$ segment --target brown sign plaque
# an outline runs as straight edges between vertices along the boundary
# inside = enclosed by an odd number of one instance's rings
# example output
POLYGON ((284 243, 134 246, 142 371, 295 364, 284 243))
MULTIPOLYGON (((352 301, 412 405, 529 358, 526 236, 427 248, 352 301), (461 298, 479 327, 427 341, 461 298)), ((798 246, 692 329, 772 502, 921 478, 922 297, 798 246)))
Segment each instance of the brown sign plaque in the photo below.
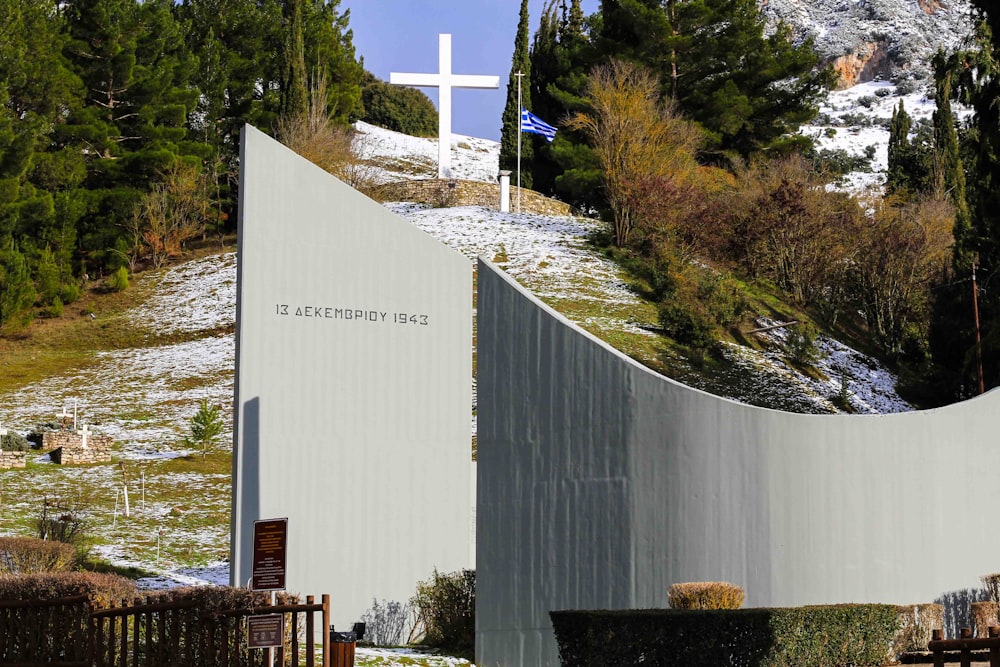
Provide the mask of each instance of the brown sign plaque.
POLYGON ((286 572, 287 518, 280 519, 258 520, 254 522, 253 552, 252 565, 251 590, 262 591, 285 590, 286 572))
POLYGON ((283 614, 267 614, 267 615, 247 616, 247 636, 248 648, 266 648, 281 647, 283 643, 283 614))

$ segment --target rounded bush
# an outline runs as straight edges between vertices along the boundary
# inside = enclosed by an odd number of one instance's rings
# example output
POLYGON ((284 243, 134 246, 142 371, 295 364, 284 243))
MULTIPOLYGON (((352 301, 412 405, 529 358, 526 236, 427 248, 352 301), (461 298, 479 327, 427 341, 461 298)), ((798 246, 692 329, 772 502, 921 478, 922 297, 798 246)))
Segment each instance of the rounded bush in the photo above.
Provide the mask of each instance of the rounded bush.
POLYGON ((668 591, 668 602, 671 609, 737 609, 743 604, 745 593, 743 588, 734 584, 726 582, 689 582, 673 584, 668 591))

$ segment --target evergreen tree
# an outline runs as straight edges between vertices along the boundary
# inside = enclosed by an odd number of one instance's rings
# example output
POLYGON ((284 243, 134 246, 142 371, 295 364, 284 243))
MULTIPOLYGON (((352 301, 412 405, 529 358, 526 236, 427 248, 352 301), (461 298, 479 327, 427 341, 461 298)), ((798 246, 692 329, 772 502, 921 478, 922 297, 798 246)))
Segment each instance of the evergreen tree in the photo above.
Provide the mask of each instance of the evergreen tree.
POLYGON ((16 325, 27 324, 32 318, 32 309, 36 295, 26 260, 17 247, 12 241, 8 241, 0 247, 0 327, 12 323, 16 325))
POLYGON ((304 55, 310 90, 316 90, 319 77, 327 84, 327 105, 332 121, 339 123, 346 123, 356 118, 362 112, 361 97, 361 85, 364 69, 356 57, 353 41, 353 34, 349 27, 350 11, 339 11, 340 0, 303 0, 304 55))
POLYGON ((362 121, 395 131, 418 137, 436 137, 438 128, 437 111, 429 97, 421 91, 415 88, 391 85, 379 79, 369 72, 365 72, 362 94, 363 111, 360 117, 362 121))
POLYGON ((306 70, 304 47, 302 0, 287 0, 285 8, 286 38, 283 52, 285 75, 283 86, 283 97, 282 112, 287 115, 304 114, 308 106, 308 81, 306 70))
MULTIPOLYGON (((968 126, 953 145, 947 127, 950 108, 939 107, 935 125, 943 177, 952 179, 953 194, 960 191, 964 180, 966 192, 968 225, 960 206, 955 225, 952 264, 955 274, 945 275, 937 295, 931 338, 931 350, 939 392, 950 398, 965 398, 978 392, 977 357, 970 278, 974 261, 983 286, 1000 268, 1000 63, 997 59, 1000 24, 1000 9, 991 3, 974 0, 974 12, 977 19, 974 48, 936 62, 938 88, 943 94, 951 84, 951 97, 970 107, 973 113, 968 126), (970 177, 959 176, 964 166, 970 177)), ((1000 382, 1000 298, 995 290, 979 290, 978 299, 984 380, 987 390, 1000 382)))
POLYGON ((906 111, 901 100, 898 107, 894 109, 890 125, 886 188, 887 194, 896 194, 914 197, 923 194, 929 194, 932 189, 933 171, 933 139, 931 133, 925 124, 915 127, 912 119, 906 111))
POLYGON ((528 0, 522 0, 511 68, 507 89, 507 97, 502 119, 500 156, 499 161, 500 169, 515 171, 520 168, 520 182, 522 187, 532 188, 531 171, 524 168, 526 163, 530 165, 533 157, 533 135, 521 136, 520 123, 520 108, 531 109, 531 65, 529 57, 529 25, 528 0), (521 164, 518 164, 518 150, 519 140, 521 164))
POLYGON ((75 192, 84 175, 79 147, 61 146, 58 136, 65 123, 64 111, 78 104, 80 82, 69 70, 61 52, 63 19, 55 3, 49 0, 0 0, 0 21, 3 37, 0 41, 0 247, 7 243, 15 244, 31 268, 37 265, 40 254, 47 248, 56 267, 58 283, 72 283, 71 257, 75 247, 75 225, 78 215, 71 204, 79 200, 79 193, 75 192))
POLYGON ((186 122, 198 99, 198 90, 191 85, 196 63, 186 46, 183 28, 174 18, 172 0, 72 0, 64 5, 69 41, 64 52, 86 89, 87 95, 81 107, 70 114, 68 131, 86 150, 88 174, 85 184, 90 192, 90 205, 81 223, 80 240, 86 249, 93 251, 97 260, 103 262, 123 231, 122 225, 142 191, 164 171, 181 160, 199 164, 210 152, 209 147, 189 140, 186 122))
POLYGON ((704 127, 710 142, 709 150, 718 158, 728 154, 744 157, 763 151, 789 151, 807 147, 810 140, 796 133, 798 128, 817 114, 819 102, 835 80, 831 69, 818 69, 818 57, 809 40, 794 45, 787 25, 766 31, 765 19, 755 0, 602 0, 601 26, 597 42, 603 58, 626 57, 659 71, 665 92, 678 102, 681 112, 704 127))
MULTIPOLYGON (((590 71, 597 62, 579 0, 572 0, 571 5, 558 5, 556 0, 551 0, 543 12, 531 49, 531 95, 536 115, 558 126, 571 114, 586 110, 585 92, 590 71)), ((601 173, 598 161, 582 132, 561 127, 553 142, 538 142, 532 167, 534 189, 553 194, 585 210, 608 208, 601 187, 601 173)))
POLYGON ((956 216, 953 233, 955 239, 954 268, 959 270, 971 267, 970 245, 971 223, 968 205, 964 167, 960 152, 956 122, 951 106, 952 80, 958 63, 956 57, 948 58, 940 51, 933 60, 935 73, 936 105, 933 117, 935 156, 934 165, 936 186, 947 194, 955 208, 956 216))

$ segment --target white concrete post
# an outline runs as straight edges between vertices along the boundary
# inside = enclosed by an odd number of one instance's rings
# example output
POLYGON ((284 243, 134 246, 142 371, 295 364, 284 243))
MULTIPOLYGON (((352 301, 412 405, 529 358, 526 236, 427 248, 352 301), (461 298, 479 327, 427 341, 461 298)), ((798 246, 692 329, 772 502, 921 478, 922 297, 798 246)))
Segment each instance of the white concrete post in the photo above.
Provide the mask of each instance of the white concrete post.
POLYGON ((510 212, 510 180, 511 170, 501 170, 499 174, 500 190, 500 212, 510 212))

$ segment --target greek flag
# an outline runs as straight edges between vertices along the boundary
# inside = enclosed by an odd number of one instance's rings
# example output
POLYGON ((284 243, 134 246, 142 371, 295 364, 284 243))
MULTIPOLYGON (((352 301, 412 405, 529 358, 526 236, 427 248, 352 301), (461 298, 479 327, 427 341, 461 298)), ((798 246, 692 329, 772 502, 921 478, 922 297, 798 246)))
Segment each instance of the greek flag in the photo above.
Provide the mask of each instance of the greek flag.
POLYGON ((543 135, 549 142, 553 142, 557 129, 546 123, 525 109, 521 107, 521 131, 523 132, 539 134, 543 135))

